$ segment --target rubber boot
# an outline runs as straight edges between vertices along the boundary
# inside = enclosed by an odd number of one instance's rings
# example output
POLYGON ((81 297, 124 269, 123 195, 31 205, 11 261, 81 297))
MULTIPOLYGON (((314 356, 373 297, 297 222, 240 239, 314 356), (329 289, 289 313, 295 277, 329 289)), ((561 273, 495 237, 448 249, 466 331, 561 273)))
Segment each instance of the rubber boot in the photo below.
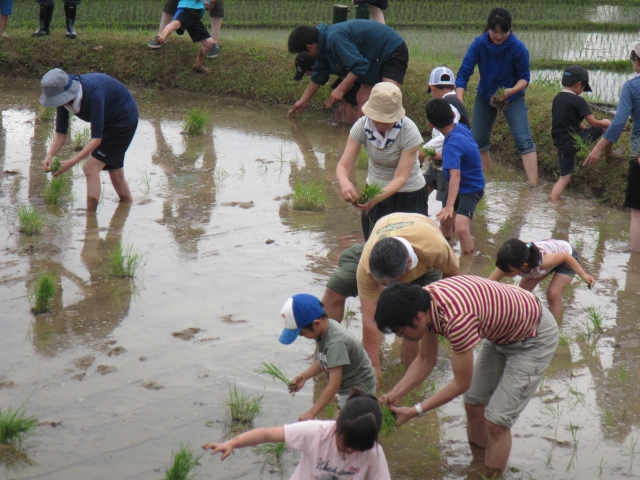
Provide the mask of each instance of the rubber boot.
POLYGON ((209 69, 203 66, 206 56, 208 52, 208 49, 201 49, 198 54, 196 61, 193 66, 193 68, 196 72, 201 73, 209 73, 209 69))
POLYGON ((99 204, 99 200, 93 197, 89 196, 87 196, 87 207, 86 211, 89 212, 97 212, 97 209, 99 204))
POLYGON ((78 36, 74 28, 74 25, 76 17, 76 9, 77 5, 64 4, 64 7, 66 19, 66 37, 70 39, 74 39, 78 36))
POLYGON ((40 5, 39 18, 39 27, 37 31, 32 34, 32 37, 36 37, 45 36, 50 34, 50 25, 53 13, 54 5, 52 4, 50 5, 40 5))

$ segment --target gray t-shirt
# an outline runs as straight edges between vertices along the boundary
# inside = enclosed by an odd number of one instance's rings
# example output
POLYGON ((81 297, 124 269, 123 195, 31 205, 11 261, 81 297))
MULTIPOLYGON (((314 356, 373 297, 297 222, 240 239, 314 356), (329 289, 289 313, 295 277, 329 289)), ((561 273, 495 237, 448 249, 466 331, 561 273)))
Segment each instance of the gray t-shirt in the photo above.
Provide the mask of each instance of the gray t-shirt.
POLYGON ((369 392, 374 391, 376 385, 375 372, 371 362, 359 341, 344 327, 334 320, 330 319, 327 333, 322 339, 317 341, 317 354, 321 366, 328 377, 328 369, 342 366, 342 380, 338 394, 348 394, 352 387, 357 387, 369 392))
MULTIPOLYGON (((367 137, 364 126, 365 117, 361 117, 353 126, 350 132, 351 137, 357 142, 364 147, 369 157, 367 184, 377 183, 384 187, 393 180, 402 151, 412 149, 422 144, 423 140, 419 130, 415 124, 409 117, 404 116, 402 127, 395 140, 388 146, 384 148, 377 148, 367 137)), ((400 188, 399 192, 411 192, 416 191, 424 187, 426 183, 421 172, 417 153, 416 153, 412 170, 404 185, 400 188)))

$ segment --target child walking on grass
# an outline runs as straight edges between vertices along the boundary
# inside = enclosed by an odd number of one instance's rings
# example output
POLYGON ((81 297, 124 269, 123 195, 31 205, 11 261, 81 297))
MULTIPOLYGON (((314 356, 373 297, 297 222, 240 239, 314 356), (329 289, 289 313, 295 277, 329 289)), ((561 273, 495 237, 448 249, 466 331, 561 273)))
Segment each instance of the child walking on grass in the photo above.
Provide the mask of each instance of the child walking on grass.
POLYGON ((300 417, 298 421, 313 420, 329 404, 337 393, 339 398, 338 405, 340 409, 344 406, 352 386, 362 388, 375 395, 376 385, 375 371, 367 354, 360 343, 348 330, 335 320, 329 319, 323 308, 322 303, 314 296, 306 294, 298 294, 288 299, 281 311, 286 326, 278 341, 286 345, 293 343, 298 336, 316 341, 317 360, 305 371, 293 378, 292 383, 289 388, 292 393, 302 389, 306 381, 320 374, 324 371, 328 377, 329 383, 311 409, 300 417))
POLYGON ((222 444, 210 443, 203 445, 203 450, 212 450, 211 454, 222 453, 222 461, 229 456, 235 448, 253 446, 269 442, 285 442, 286 446, 302 452, 301 458, 291 480, 347 478, 354 480, 390 480, 390 474, 384 453, 378 442, 378 436, 382 423, 382 414, 377 398, 358 389, 353 389, 336 421, 308 421, 276 427, 255 429, 240 435, 222 444))
POLYGON ((532 292, 536 286, 548 276, 552 275, 552 279, 547 290, 549 309, 557 320, 561 320, 563 315, 563 308, 562 297, 565 289, 571 282, 576 273, 591 287, 595 284, 595 279, 586 273, 581 266, 578 254, 574 247, 566 241, 550 239, 529 243, 525 243, 518 239, 510 239, 504 243, 497 254, 496 269, 490 276, 490 280, 499 281, 503 278, 519 276, 523 277, 518 286, 532 292))
MULTIPOLYGON (((570 66, 563 72, 562 83, 564 89, 555 96, 552 105, 552 137, 556 147, 560 171, 560 177, 552 189, 551 200, 557 201, 570 181, 571 175, 575 170, 575 161, 579 146, 575 137, 579 137, 583 143, 589 144, 601 137, 611 123, 609 119, 596 120, 586 100, 580 96, 584 92, 591 92, 587 70, 579 66, 570 66), (584 119, 592 126, 588 128, 583 124, 584 119)), ((614 157, 611 145, 608 145, 606 153, 608 157, 614 157)))
POLYGON ((171 33, 176 32, 181 35, 186 30, 189 34, 193 42, 201 42, 202 46, 193 67, 196 72, 203 73, 208 73, 209 69, 203 66, 206 56, 214 44, 214 42, 201 20, 204 14, 205 9, 210 10, 216 4, 207 0, 180 0, 173 21, 167 25, 157 40, 160 45, 164 44, 171 33))

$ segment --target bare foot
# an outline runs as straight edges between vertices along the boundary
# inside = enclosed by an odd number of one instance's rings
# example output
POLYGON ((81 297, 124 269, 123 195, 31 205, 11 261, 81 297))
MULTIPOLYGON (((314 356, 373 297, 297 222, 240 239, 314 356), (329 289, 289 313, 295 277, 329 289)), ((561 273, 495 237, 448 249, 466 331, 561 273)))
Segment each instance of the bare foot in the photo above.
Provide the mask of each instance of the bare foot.
POLYGON ((210 71, 210 69, 198 64, 194 64, 193 67, 194 71, 198 72, 199 73, 209 73, 210 71))

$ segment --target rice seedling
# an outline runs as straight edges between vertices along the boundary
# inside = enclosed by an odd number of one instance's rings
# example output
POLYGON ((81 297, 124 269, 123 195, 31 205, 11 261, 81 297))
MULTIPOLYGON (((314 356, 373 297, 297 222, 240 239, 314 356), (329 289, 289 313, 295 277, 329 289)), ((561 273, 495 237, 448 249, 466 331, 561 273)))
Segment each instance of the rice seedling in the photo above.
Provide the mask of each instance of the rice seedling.
POLYGON ((554 451, 554 447, 552 446, 547 450, 546 455, 546 464, 550 469, 551 465, 554 451))
POLYGON ((368 168, 369 162, 369 157, 365 149, 361 148, 356 161, 356 169, 365 170, 369 169, 368 168))
POLYGON ((222 167, 217 167, 214 173, 215 177, 217 183, 220 183, 224 181, 229 175, 227 171, 222 167))
POLYGON ((230 388, 228 396, 223 398, 226 410, 231 422, 246 425, 251 424, 255 418, 261 414, 261 403, 264 395, 254 395, 256 396, 247 395, 238 391, 237 387, 234 383, 230 388))
POLYGON ((577 425, 575 425, 571 422, 569 422, 569 429, 571 433, 572 439, 572 443, 574 450, 577 448, 579 442, 578 431, 580 427, 577 425))
POLYGON ((206 112, 198 108, 193 108, 195 109, 190 110, 187 115, 184 119, 182 127, 182 133, 189 135, 201 135, 204 131, 209 122, 209 118, 206 112))
POLYGON ((54 275, 50 273, 46 272, 38 276, 33 288, 28 297, 31 304, 32 310, 36 314, 50 311, 54 295, 56 294, 57 288, 54 275))
POLYGON ((39 105, 38 112, 36 116, 36 120, 41 122, 45 122, 52 121, 56 118, 56 108, 45 108, 39 105))
POLYGON ((606 426, 611 427, 615 425, 616 424, 616 420, 613 411, 605 409, 606 408, 601 407, 600 409, 601 417, 603 422, 606 426))
POLYGON ((629 371, 627 365, 623 363, 622 364, 621 363, 616 371, 616 377, 620 383, 620 384, 625 385, 629 384, 630 376, 629 371))
POLYGON ((565 334, 561 334, 559 337, 559 346, 564 347, 568 347, 570 344, 570 340, 569 336, 565 334))
POLYGON ((44 223, 44 217, 30 205, 22 205, 18 208, 17 213, 20 227, 19 231, 29 236, 37 234, 40 230, 44 223))
POLYGON ((135 277, 139 269, 144 266, 144 255, 139 253, 134 252, 133 245, 129 244, 124 245, 121 239, 107 252, 107 267, 109 275, 122 278, 127 277, 135 277))
POLYGON ((633 432, 629 437, 628 441, 625 441, 624 444, 626 450, 628 454, 628 455, 633 456, 635 455, 635 450, 637 446, 638 441, 640 437, 640 433, 634 437, 633 432))
MULTIPOLYGON (((571 135, 574 141, 575 148, 577 149, 576 158, 580 160, 585 160, 588 156, 590 154, 592 145, 586 143, 583 139, 581 135, 575 132, 572 132, 571 135)), ((579 167, 578 163, 575 167, 579 167)))
POLYGON ((150 176, 146 170, 142 171, 138 170, 138 172, 140 176, 140 181, 137 185, 143 185, 144 187, 144 191, 145 195, 149 193, 151 186, 151 180, 150 176))
POLYGON ((351 307, 350 305, 346 305, 345 308, 343 318, 343 320, 347 319, 355 315, 356 313, 351 307))
POLYGON ((202 455, 198 456, 187 446, 181 444, 177 452, 172 452, 172 458, 170 467, 165 468, 164 480, 192 480, 197 478, 196 469, 199 464, 199 461, 202 455))
POLYGON ((265 462, 271 465, 275 465, 279 464, 284 454, 287 450, 286 444, 283 442, 278 442, 274 443, 267 443, 254 447, 254 450, 257 454, 265 456, 265 462))
POLYGON ((55 205, 59 205, 63 198, 70 196, 72 191, 72 180, 70 175, 65 174, 48 179, 44 188, 44 199, 47 204, 55 205))
POLYGON ((52 173, 54 173, 58 171, 61 167, 61 162, 60 158, 56 157, 54 157, 51 164, 49 171, 52 173))
POLYGON ((507 219, 501 227, 499 228, 498 233, 500 236, 505 237, 511 233, 514 229, 515 228, 511 219, 507 219))
POLYGON ((484 214, 488 208, 488 204, 486 198, 486 196, 483 196, 476 206, 476 208, 475 212, 478 214, 484 214))
POLYGON ((319 182, 314 181, 304 182, 299 180, 295 183, 293 192, 291 196, 292 204, 294 210, 305 211, 323 211, 326 207, 327 196, 326 193, 326 186, 319 182))
POLYGON ((589 306, 584 308, 586 315, 586 319, 581 319, 581 322, 585 328, 585 333, 587 338, 594 336, 603 332, 602 325, 603 319, 603 315, 600 309, 593 306, 589 306))
POLYGON ((27 437, 34 434, 38 424, 38 419, 32 415, 28 415, 24 404, 14 410, 10 405, 4 409, 0 408, 0 444, 9 445, 16 445, 20 446, 23 440, 27 437))
POLYGON ((336 404, 331 402, 332 403, 327 404, 327 405, 324 410, 327 419, 333 419, 336 414, 338 410, 336 404))
POLYGON ((363 189, 358 198, 358 204, 365 204, 376 197, 380 194, 384 192, 384 188, 380 184, 373 182, 375 183, 365 185, 364 189, 363 189))
POLYGON ((436 460, 441 460, 441 453, 437 443, 432 443, 426 447, 426 451, 429 456, 436 460))
POLYGON ((435 149, 425 146, 423 146, 421 147, 423 151, 428 158, 434 157, 437 153, 435 150, 435 149))
POLYGON ((395 412, 394 412, 386 406, 381 406, 382 416, 382 420, 381 433, 385 436, 389 435, 394 432, 399 428, 397 421, 397 417, 395 412))
POLYGON ((490 101, 490 105, 495 108, 499 110, 508 110, 509 101, 506 99, 502 100, 501 97, 503 97, 505 93, 506 89, 505 87, 499 87, 491 98, 490 101))
POLYGON ((85 127, 77 131, 72 132, 72 143, 74 151, 81 151, 91 139, 91 131, 89 127, 85 127))
POLYGON ((262 366, 254 372, 257 374, 263 374, 271 376, 274 382, 274 384, 276 380, 279 380, 287 386, 290 386, 292 382, 290 378, 282 368, 278 365, 274 363, 262 362, 262 366))

